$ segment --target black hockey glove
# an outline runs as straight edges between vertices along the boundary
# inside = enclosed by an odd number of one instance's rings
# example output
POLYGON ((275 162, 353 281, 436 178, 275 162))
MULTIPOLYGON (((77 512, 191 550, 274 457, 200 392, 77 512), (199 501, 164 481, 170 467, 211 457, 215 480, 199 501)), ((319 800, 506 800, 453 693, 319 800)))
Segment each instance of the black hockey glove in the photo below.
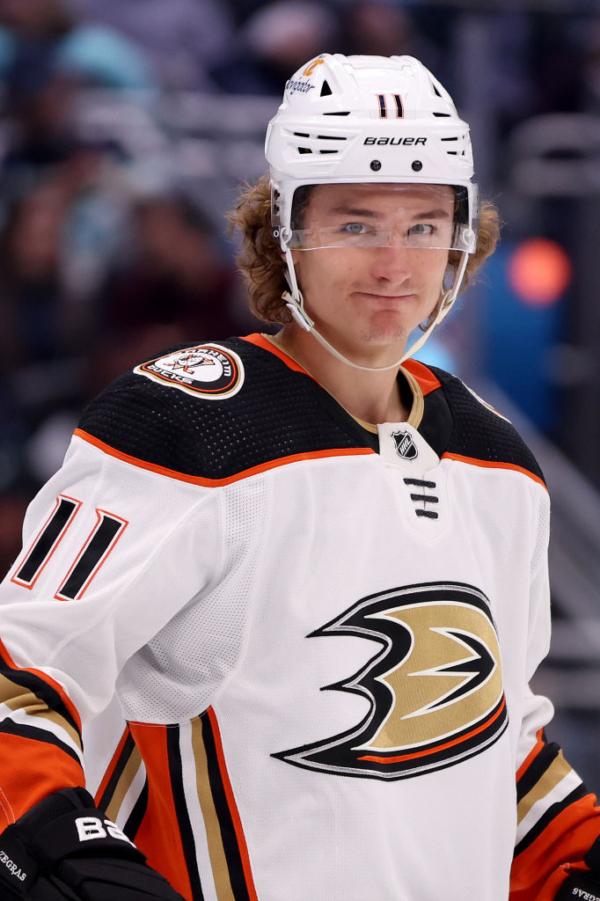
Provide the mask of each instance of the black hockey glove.
POLYGON ((144 855, 95 807, 92 797, 84 789, 67 789, 46 798, 0 835, 0 898, 4 901, 23 899, 30 901, 182 901, 181 896, 172 889, 162 876, 146 865, 144 855))
POLYGON ((600 839, 597 839, 584 857, 584 861, 591 871, 586 872, 579 872, 575 871, 565 881, 555 897, 555 901, 573 901, 577 899, 581 901, 600 901, 600 839))
POLYGON ((576 901, 600 901, 600 879, 594 877, 593 873, 583 873, 583 872, 568 877, 561 887, 558 893, 555 897, 556 901, 576 901))

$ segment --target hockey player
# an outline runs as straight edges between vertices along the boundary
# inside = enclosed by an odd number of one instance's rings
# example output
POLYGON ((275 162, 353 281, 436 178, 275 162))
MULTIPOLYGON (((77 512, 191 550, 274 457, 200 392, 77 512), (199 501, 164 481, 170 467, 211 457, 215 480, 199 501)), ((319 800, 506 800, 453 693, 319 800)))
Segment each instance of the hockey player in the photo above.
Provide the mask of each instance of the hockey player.
POLYGON ((123 376, 86 409, 63 466, 31 504, 24 526, 24 550, 2 585, 0 780, 0 894, 2 898, 224 901, 484 901, 600 898, 600 817, 594 799, 544 732, 553 708, 527 686, 549 643, 547 568, 548 498, 541 471, 512 426, 453 376, 414 361, 408 337, 422 323, 422 341, 449 311, 461 287, 496 244, 498 216, 488 204, 478 214, 469 133, 446 91, 418 61, 408 57, 351 57, 323 54, 291 77, 266 139, 273 199, 264 180, 246 191, 232 217, 243 233, 242 263, 256 312, 283 327, 273 339, 261 334, 170 349, 123 376), (86 793, 81 725, 100 715, 114 696, 126 723, 115 739, 92 725, 86 744, 86 793))

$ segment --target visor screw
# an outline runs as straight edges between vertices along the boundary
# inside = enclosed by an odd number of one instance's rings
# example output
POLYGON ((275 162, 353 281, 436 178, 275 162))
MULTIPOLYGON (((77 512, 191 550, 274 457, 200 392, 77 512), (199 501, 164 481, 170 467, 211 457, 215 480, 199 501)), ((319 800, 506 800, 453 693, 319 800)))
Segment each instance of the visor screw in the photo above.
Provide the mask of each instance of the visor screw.
POLYGON ((378 160, 374 160, 370 162, 370 167, 372 171, 379 171, 381 168, 381 162, 378 160))
POLYGON ((416 172, 418 172, 422 170, 423 166, 422 162, 419 160, 415 160, 411 165, 412 170, 416 172))

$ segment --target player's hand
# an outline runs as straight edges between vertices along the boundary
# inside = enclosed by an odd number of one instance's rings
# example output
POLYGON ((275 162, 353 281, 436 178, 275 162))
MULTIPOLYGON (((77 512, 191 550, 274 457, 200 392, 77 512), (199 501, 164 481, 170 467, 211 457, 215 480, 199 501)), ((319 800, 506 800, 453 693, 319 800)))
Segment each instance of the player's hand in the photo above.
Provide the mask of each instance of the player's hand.
POLYGON ((579 901, 600 901, 600 875, 595 875, 590 872, 585 873, 584 872, 571 874, 562 885, 558 893, 555 897, 555 901, 574 901, 574 899, 579 899, 579 901))
POLYGON ((29 901, 146 901, 182 901, 181 896, 172 889, 163 877, 146 865, 144 856, 115 825, 96 808, 90 795, 84 789, 68 789, 54 794, 45 799, 0 835, 0 896, 3 900, 22 899, 29 901))

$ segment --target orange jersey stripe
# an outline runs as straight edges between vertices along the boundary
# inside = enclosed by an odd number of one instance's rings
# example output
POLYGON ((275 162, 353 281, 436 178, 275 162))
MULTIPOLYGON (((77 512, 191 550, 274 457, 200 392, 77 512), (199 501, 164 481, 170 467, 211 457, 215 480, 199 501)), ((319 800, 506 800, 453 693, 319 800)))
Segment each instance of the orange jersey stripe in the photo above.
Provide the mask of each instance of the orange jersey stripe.
MULTIPOLYGON (((242 337, 242 339, 271 353, 283 361, 291 370, 302 373, 313 378, 301 365, 266 337, 258 332, 242 337)), ((441 383, 429 368, 417 360, 409 359, 402 364, 413 376, 419 384, 424 396, 426 396, 441 387, 441 383)))
POLYGON ((248 850, 241 821, 227 769, 218 722, 214 710, 209 707, 207 712, 213 731, 216 751, 224 790, 227 798, 229 810, 233 822, 249 898, 253 901, 258 901, 252 873, 248 850))
POLYGON ((546 489, 547 487, 544 481, 539 477, 525 468, 517 465, 505 462, 501 462, 485 461, 449 452, 445 452, 442 456, 442 459, 448 459, 460 462, 485 468, 510 470, 518 472, 528 477, 546 489))
POLYGON ((136 843, 148 859, 148 863, 163 875, 187 901, 193 900, 178 822, 175 811, 175 802, 169 774, 169 764, 167 748, 167 726, 156 725, 130 724, 131 733, 140 752, 146 768, 148 783, 148 800, 146 812, 136 836, 136 843))
POLYGON ((52 744, 16 735, 2 733, 0 745, 0 771, 2 775, 0 793, 0 832, 9 825, 18 819, 34 805, 53 792, 66 788, 85 786, 85 778, 81 766, 67 754, 52 744))
POLYGON ((283 362, 292 370, 307 375, 310 379, 314 378, 298 363, 294 359, 279 348, 266 337, 259 333, 255 333, 242 337, 242 340, 257 346, 279 358, 283 362))
POLYGON ((0 638, 0 658, 3 658, 10 668, 18 671, 30 673, 51 687, 59 696, 66 709, 73 719, 80 734, 82 729, 81 720, 77 710, 60 684, 45 673, 33 668, 25 667, 18 667, 15 663, 3 642, 0 638))
POLYGON ((400 755, 389 757, 383 757, 375 755, 362 756, 358 759, 362 760, 386 764, 390 764, 432 755, 446 749, 461 743, 478 734, 486 729, 500 716, 506 705, 505 699, 504 699, 496 712, 485 722, 465 735, 420 752, 412 754, 400 755))
POLYGON ((587 869, 581 860, 600 834, 600 809, 593 794, 589 794, 566 807, 514 861, 511 874, 511 901, 550 901, 568 874, 568 869, 587 869), (573 861, 566 869, 564 863, 573 861))
POLYGON ((409 371, 418 382, 424 396, 426 396, 441 387, 441 383, 431 370, 421 362, 413 359, 408 359, 401 365, 409 371))
POLYGON ((76 429, 74 435, 93 445, 105 453, 130 464, 180 481, 205 487, 218 487, 228 485, 260 473, 282 466, 302 461, 333 457, 348 456, 372 455, 376 452, 369 448, 342 448, 300 453, 276 459, 256 466, 222 479, 211 479, 203 477, 189 475, 154 464, 148 462, 122 452, 114 448, 80 429, 76 429))

